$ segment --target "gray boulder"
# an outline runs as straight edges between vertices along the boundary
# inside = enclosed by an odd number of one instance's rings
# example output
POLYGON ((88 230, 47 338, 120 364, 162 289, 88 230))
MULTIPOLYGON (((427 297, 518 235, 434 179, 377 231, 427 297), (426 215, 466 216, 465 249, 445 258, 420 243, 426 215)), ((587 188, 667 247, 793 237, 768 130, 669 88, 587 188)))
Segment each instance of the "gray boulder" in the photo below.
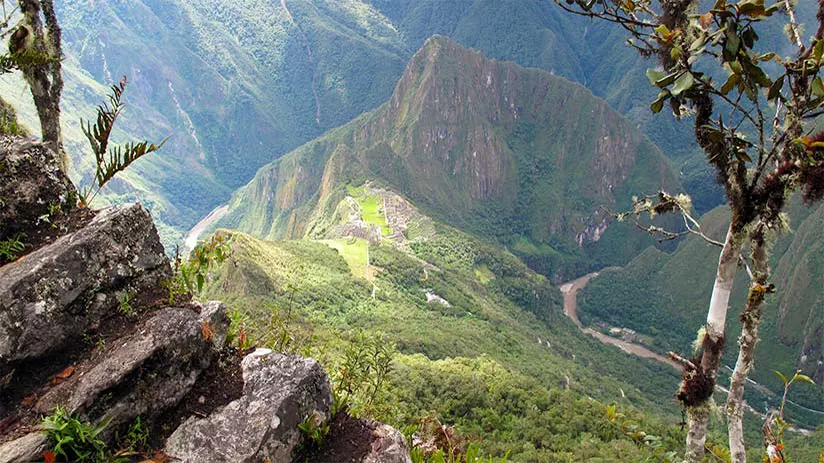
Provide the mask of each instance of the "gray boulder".
POLYGON ((374 441, 372 443, 370 451, 363 459, 361 463, 411 463, 410 453, 404 436, 396 429, 390 426, 380 423, 375 423, 375 428, 373 432, 374 441))
POLYGON ((42 460, 42 455, 49 447, 49 443, 46 434, 42 432, 34 432, 12 441, 6 443, 0 446, 0 463, 28 463, 42 460))
POLYGON ((289 463, 301 437, 298 425, 313 414, 318 414, 324 422, 328 419, 332 403, 331 387, 326 374, 320 365, 313 359, 275 354, 265 350, 259 350, 244 359, 242 364, 244 383, 243 396, 206 418, 189 418, 168 438, 165 450, 167 455, 182 462, 289 463))
POLYGON ((43 144, 21 137, 2 135, 0 139, 0 241, 17 233, 26 231, 38 226, 41 216, 48 215, 50 205, 75 206, 71 203, 77 196, 76 189, 67 176, 60 168, 57 155, 43 144))
MULTIPOLYGON (((202 370, 210 365, 213 340, 204 339, 202 328, 204 310, 202 306, 200 315, 190 308, 172 308, 160 310, 149 319, 137 326, 133 333, 121 339, 110 349, 78 368, 79 373, 52 389, 38 401, 36 406, 39 413, 46 414, 56 406, 64 406, 71 414, 78 414, 87 422, 96 422, 105 417, 111 420, 108 430, 113 430, 122 425, 131 423, 139 416, 144 420, 150 420, 178 403, 194 384, 202 370)), ((224 311, 223 318, 213 321, 215 331, 224 331, 229 327, 222 304, 213 304, 212 309, 224 311)))
POLYGON ((171 276, 171 269, 149 213, 138 204, 111 207, 100 211, 94 219, 82 229, 69 234, 15 262, 0 267, 0 377, 9 371, 15 362, 39 358, 58 349, 65 348, 101 320, 117 314, 119 299, 124 293, 137 294, 155 291, 163 281, 171 276))

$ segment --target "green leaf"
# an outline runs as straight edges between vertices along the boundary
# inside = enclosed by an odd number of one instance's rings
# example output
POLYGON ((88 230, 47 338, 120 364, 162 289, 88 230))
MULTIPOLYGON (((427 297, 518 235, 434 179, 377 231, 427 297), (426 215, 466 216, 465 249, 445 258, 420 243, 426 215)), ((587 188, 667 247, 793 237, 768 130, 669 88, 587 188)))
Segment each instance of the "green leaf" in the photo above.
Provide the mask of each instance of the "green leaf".
POLYGON ((731 56, 735 56, 740 48, 741 40, 733 30, 728 30, 726 35, 726 39, 725 50, 731 56))
POLYGON ((766 12, 764 0, 747 0, 740 2, 737 6, 738 12, 743 15, 754 17, 764 16, 766 12))
POLYGON ((793 380, 797 380, 805 382, 813 385, 817 384, 808 376, 800 373, 794 376, 793 380))
POLYGON ((774 373, 781 379, 785 386, 788 384, 788 381, 785 375, 779 371, 775 370, 774 369, 774 373))
POLYGON ((662 90, 659 94, 657 99, 651 105, 651 109, 653 113, 659 113, 663 108, 664 103, 672 94, 667 90, 662 90))
POLYGON ((656 81, 654 84, 660 88, 663 88, 673 83, 675 80, 678 74, 676 73, 672 73, 656 81))
POLYGON ((770 87, 768 93, 768 102, 777 99, 781 95, 781 91, 783 88, 785 79, 785 75, 781 75, 770 87))
POLYGON ((740 79, 739 74, 731 74, 726 81, 722 86, 720 90, 722 94, 726 95, 739 83, 740 79))
POLYGON ((823 56, 824 56, 824 39, 819 39, 816 43, 814 48, 813 51, 813 55, 817 61, 821 61, 823 56))
POLYGON ((650 68, 646 70, 646 75, 651 85, 656 85, 656 82, 662 79, 668 75, 665 72, 650 68))
POLYGON ((695 81, 693 76, 690 72, 686 72, 679 77, 675 82, 674 86, 671 91, 672 95, 677 96, 690 89, 694 85, 695 81))
POLYGON ((811 87, 812 92, 815 96, 819 98, 824 97, 824 84, 821 77, 819 76, 812 82, 811 87))

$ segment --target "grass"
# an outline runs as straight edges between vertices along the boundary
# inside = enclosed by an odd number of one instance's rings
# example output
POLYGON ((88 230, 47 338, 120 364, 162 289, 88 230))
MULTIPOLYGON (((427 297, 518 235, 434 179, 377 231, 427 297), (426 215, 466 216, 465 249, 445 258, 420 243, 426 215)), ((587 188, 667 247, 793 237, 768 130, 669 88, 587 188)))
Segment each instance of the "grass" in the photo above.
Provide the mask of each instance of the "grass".
POLYGON ((370 279, 368 272, 369 263, 368 260, 368 241, 358 238, 343 238, 334 240, 322 240, 321 242, 334 249, 341 255, 348 265, 353 275, 359 278, 363 278, 370 279))
POLYGON ((495 275, 486 265, 483 264, 475 267, 474 272, 477 277, 481 283, 485 285, 496 278, 495 275))
POLYGON ((382 236, 386 237, 392 234, 392 230, 388 225, 385 215, 381 210, 382 204, 382 199, 379 195, 371 193, 365 184, 357 188, 350 185, 346 187, 349 194, 355 199, 359 206, 362 219, 366 222, 380 227, 382 236))

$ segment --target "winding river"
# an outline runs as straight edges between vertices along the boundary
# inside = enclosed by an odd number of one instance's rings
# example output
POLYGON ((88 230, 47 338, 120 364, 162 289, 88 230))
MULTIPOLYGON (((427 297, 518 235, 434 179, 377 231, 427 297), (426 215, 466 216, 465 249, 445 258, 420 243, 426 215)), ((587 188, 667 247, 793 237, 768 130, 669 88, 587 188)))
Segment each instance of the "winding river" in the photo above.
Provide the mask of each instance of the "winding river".
MULTIPOLYGON (((578 316, 577 308, 577 293, 586 286, 592 278, 598 276, 599 272, 594 272, 560 285, 559 288, 563 295, 564 303, 564 312, 581 331, 594 337, 603 343, 615 346, 627 353, 643 358, 652 359, 671 366, 680 371, 681 367, 678 363, 655 352, 644 346, 612 337, 598 331, 583 326, 578 316)), ((811 413, 824 415, 824 411, 812 409, 801 405, 788 399, 787 403, 811 413)), ((772 391, 748 378, 749 383, 766 395, 775 395, 772 391)), ((728 390, 717 384, 716 389, 726 394, 728 390)), ((764 415, 748 405, 749 410, 759 415, 764 415)), ((732 371, 731 367, 724 365, 727 370, 732 371)))

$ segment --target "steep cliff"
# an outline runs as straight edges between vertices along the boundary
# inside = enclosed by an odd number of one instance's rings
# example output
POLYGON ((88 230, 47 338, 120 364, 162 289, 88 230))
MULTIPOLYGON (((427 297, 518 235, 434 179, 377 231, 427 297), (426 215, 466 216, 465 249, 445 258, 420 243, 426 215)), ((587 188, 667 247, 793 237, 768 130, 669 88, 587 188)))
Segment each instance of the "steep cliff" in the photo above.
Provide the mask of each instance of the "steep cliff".
POLYGON ((605 209, 626 208, 632 195, 680 188, 664 156, 644 135, 582 86, 534 69, 526 69, 512 63, 492 61, 441 36, 428 40, 409 63, 390 100, 376 110, 330 132, 260 170, 250 183, 236 192, 220 225, 268 238, 294 238, 307 235, 320 236, 327 231, 330 216, 345 195, 345 186, 370 180, 394 190, 440 221, 508 245, 537 269, 551 276, 583 270, 599 263, 621 263, 651 242, 621 226, 613 226, 605 209), (623 246, 613 245, 620 238, 623 246))

